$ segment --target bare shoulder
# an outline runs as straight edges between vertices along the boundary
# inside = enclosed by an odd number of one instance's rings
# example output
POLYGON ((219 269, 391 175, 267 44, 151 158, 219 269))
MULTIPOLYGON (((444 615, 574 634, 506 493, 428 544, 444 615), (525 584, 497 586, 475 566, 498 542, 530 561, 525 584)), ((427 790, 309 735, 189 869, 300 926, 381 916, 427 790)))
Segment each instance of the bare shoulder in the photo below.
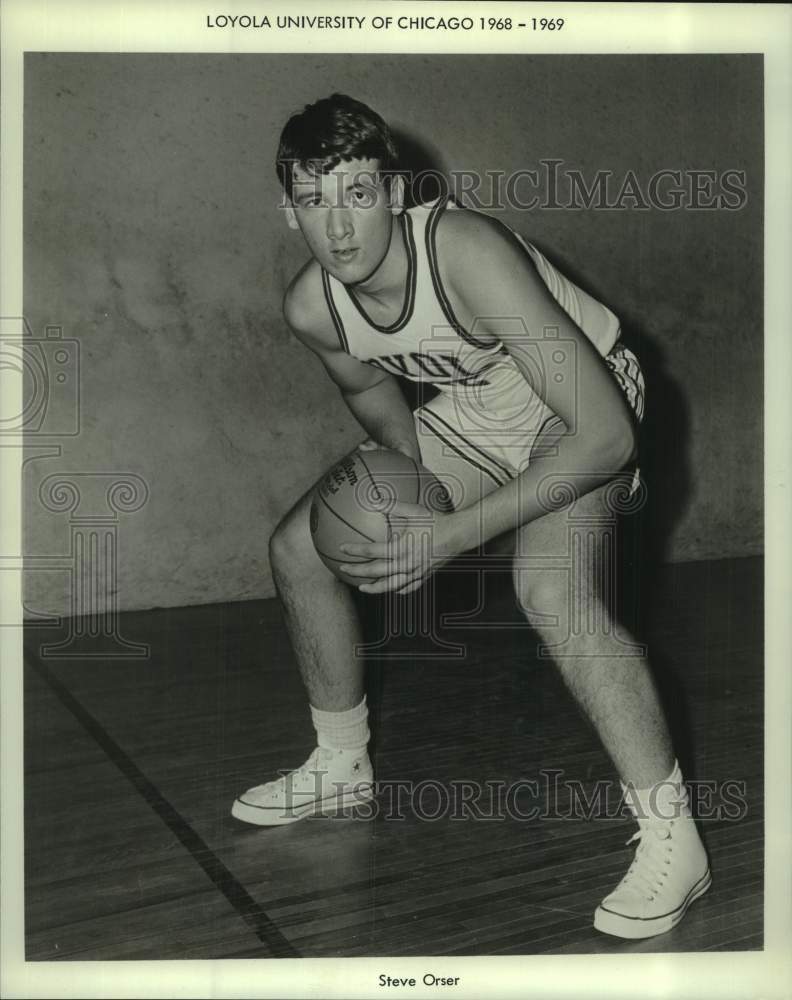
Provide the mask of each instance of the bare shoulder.
POLYGON ((509 246, 514 238, 507 227, 496 219, 483 213, 463 208, 446 209, 440 217, 436 230, 436 245, 438 252, 452 260, 460 257, 477 255, 482 252, 509 246))
POLYGON ((532 269, 530 259, 511 230, 497 219, 482 213, 462 208, 444 211, 436 228, 436 246, 438 261, 443 278, 453 286, 463 290, 473 280, 477 285, 483 281, 495 280, 512 272, 523 272, 532 269))
POLYGON ((462 207, 449 207, 441 214, 437 227, 437 243, 451 244, 455 239, 467 237, 473 239, 479 238, 486 239, 491 238, 505 228, 498 220, 481 212, 462 207))
POLYGON ((320 265, 312 258, 302 267, 289 284, 283 299, 283 311, 284 317, 297 338, 311 346, 333 346, 337 341, 325 298, 320 265))

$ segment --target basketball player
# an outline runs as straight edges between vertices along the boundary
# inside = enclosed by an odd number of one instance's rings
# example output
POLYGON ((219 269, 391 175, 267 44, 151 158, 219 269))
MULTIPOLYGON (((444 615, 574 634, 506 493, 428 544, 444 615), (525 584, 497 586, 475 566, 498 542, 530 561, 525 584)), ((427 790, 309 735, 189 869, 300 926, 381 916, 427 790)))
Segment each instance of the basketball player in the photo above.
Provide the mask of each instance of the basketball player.
MULTIPOLYGON (((513 578, 520 608, 548 647, 562 642, 555 663, 569 691, 592 723, 619 774, 629 806, 638 823, 636 855, 625 877, 595 910, 594 927, 624 938, 647 937, 670 930, 711 883, 707 856, 699 838, 647 662, 637 653, 625 655, 625 632, 618 637, 598 580, 604 552, 589 559, 579 572, 573 608, 565 573, 535 567, 566 550, 571 507, 605 548, 613 519, 614 482, 635 470, 636 424, 643 414, 643 382, 636 357, 620 343, 617 317, 558 272, 536 249, 491 217, 456 206, 449 198, 404 210, 404 180, 394 171, 397 153, 387 125, 372 109, 338 93, 290 118, 282 133, 276 168, 288 199, 287 224, 302 233, 312 256, 287 289, 283 314, 296 337, 317 355, 370 439, 362 446, 398 449, 431 469, 455 499, 455 511, 434 516, 431 552, 411 543, 410 520, 419 510, 397 503, 394 536, 388 544, 349 543, 347 571, 365 593, 409 593, 451 557, 507 531, 517 531, 513 578), (411 413, 394 374, 440 387, 436 397, 411 413), (582 612, 603 624, 595 635, 570 627, 574 616, 582 612)), ((362 663, 352 652, 363 639, 350 589, 322 564, 311 542, 308 494, 289 512, 272 536, 270 550, 273 573, 310 705, 318 745, 302 768, 244 792, 232 805, 235 818, 264 826, 285 823, 373 793, 362 663)))

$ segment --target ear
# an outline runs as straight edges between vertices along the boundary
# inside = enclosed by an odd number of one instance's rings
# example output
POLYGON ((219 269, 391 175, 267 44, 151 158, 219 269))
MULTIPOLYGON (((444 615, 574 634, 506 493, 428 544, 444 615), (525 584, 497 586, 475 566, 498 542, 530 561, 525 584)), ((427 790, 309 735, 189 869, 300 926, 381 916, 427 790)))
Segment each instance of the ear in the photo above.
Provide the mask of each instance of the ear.
POLYGON ((393 215, 399 215, 404 209, 405 186, 403 175, 397 174, 392 176, 390 183, 389 200, 389 206, 393 215))
POLYGON ((288 227, 293 230, 299 230, 299 225, 290 199, 285 206, 285 215, 288 227))

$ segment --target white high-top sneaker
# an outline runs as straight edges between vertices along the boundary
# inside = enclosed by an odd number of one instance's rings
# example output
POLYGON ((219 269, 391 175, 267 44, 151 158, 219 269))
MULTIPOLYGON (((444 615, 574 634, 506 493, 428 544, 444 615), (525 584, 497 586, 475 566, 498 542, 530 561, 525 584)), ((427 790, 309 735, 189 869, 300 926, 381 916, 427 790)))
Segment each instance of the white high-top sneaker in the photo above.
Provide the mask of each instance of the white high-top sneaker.
POLYGON ((604 899, 595 912, 594 927, 602 932, 624 938, 639 939, 670 931, 684 916, 690 904, 706 892, 712 882, 706 853, 691 816, 687 791, 677 766, 670 780, 659 785, 651 796, 624 788, 628 804, 639 825, 639 830, 627 843, 639 842, 632 865, 616 889, 604 899))
POLYGON ((299 768, 279 778, 246 791, 235 800, 231 812, 235 818, 255 825, 270 826, 289 824, 311 815, 334 812, 370 801, 374 793, 372 767, 366 749, 346 750, 316 747, 307 761, 299 768))

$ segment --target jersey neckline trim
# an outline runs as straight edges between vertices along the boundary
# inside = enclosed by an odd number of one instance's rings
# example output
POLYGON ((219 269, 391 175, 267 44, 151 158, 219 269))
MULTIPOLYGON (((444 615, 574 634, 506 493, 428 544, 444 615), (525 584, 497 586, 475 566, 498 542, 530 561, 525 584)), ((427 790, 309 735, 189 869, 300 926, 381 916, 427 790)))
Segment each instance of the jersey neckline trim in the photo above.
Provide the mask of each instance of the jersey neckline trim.
POLYGON ((395 321, 388 325, 381 325, 373 321, 363 308, 349 286, 343 285, 349 298, 365 322, 374 329, 383 334, 393 334, 404 328, 411 318, 414 310, 416 294, 417 268, 417 256, 413 232, 412 219, 406 211, 398 216, 404 245, 407 255, 408 269, 404 300, 401 312, 395 321))
POLYGON ((333 323, 342 348, 347 354, 351 353, 341 317, 338 311, 333 297, 329 274, 322 268, 322 276, 323 288, 326 301, 333 323))

